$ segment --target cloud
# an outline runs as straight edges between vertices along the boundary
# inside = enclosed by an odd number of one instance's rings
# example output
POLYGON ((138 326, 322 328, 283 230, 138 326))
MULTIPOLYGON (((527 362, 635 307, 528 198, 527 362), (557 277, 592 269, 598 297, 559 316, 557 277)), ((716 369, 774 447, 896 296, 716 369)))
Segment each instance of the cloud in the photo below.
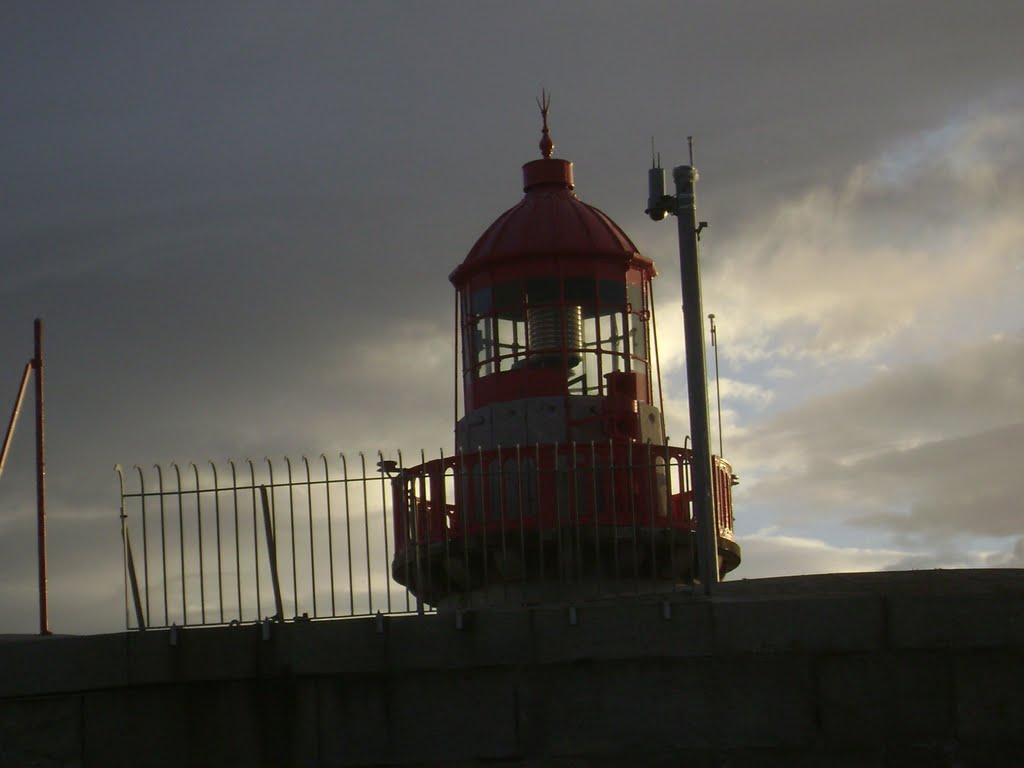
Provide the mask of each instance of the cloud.
POLYGON ((851 166, 844 178, 783 200, 715 246, 704 293, 724 323, 723 353, 741 361, 799 359, 821 361, 868 358, 902 332, 916 337, 948 330, 959 313, 973 312, 989 318, 998 307, 1024 302, 1024 275, 1021 271, 1024 222, 1018 214, 1024 204, 1024 150, 1017 139, 1024 131, 1024 109, 959 115, 942 128, 899 140, 873 159, 851 166))
POLYGON ((907 553, 896 549, 877 549, 836 545, 814 538, 779 534, 773 528, 742 536, 741 543, 743 555, 743 565, 736 575, 742 578, 766 578, 790 575, 881 570, 906 557, 907 553))
POLYGON ((1019 471, 1019 461, 1024 445, 1024 422, 966 437, 940 440, 913 448, 874 456, 849 468, 857 477, 857 486, 871 490, 864 494, 867 510, 873 507, 879 511, 867 511, 849 518, 850 525, 880 528, 897 533, 1007 537, 1018 533, 1024 513, 1024 480, 1019 471))
POLYGON ((811 399, 745 429, 732 439, 732 461, 744 480, 742 500, 758 509, 774 509, 774 519, 796 531, 828 522, 846 529, 836 540, 882 534, 908 548, 908 555, 898 561, 909 568, 1014 562, 1009 554, 1024 514, 1024 477, 1018 469, 1024 450, 1024 333, 958 349, 936 363, 878 372, 861 385, 811 399), (997 550, 987 562, 975 553, 979 538, 987 538, 997 550))
POLYGON ((952 348, 937 362, 916 364, 889 370, 878 370, 861 385, 807 399, 798 406, 751 426, 740 441, 747 458, 755 462, 758 455, 790 456, 795 464, 807 468, 826 459, 846 467, 876 455, 912 448, 936 440, 998 430, 1024 414, 1024 332, 1009 336, 998 336, 984 342, 952 348))
POLYGON ((1024 567, 1024 536, 1004 549, 996 550, 973 547, 960 547, 948 542, 900 542, 892 546, 841 545, 810 536, 780 534, 779 528, 770 528, 743 535, 740 541, 743 557, 742 567, 731 578, 766 578, 795 575, 825 573, 995 567, 1024 567))
POLYGON ((1012 568, 1024 568, 1024 536, 1019 536, 1015 541, 1010 551, 994 553, 988 557, 985 564, 989 567, 1012 568))

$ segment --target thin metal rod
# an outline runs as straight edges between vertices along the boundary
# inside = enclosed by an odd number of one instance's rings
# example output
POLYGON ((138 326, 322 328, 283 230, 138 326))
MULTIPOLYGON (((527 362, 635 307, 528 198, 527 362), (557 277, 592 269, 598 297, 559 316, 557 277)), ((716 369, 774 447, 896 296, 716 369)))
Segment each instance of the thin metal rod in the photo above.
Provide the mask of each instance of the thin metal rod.
POLYGON ((139 629, 144 630, 146 626, 139 589, 133 554, 131 544, 129 531, 127 527, 124 528, 125 543, 127 554, 127 566, 137 623, 139 629))
MULTIPOLYGON (((140 511, 142 524, 143 542, 143 562, 145 605, 145 614, 147 623, 151 623, 150 585, 149 563, 148 528, 146 510, 146 501, 144 496, 140 501, 140 511)), ((144 475, 142 469, 139 465, 135 465, 139 479, 140 491, 144 493, 145 489, 144 475)), ((122 514, 124 517, 124 499, 122 490, 122 514)))
POLYGON ((253 551, 254 557, 253 562, 255 575, 256 597, 256 609, 255 620, 260 620, 262 613, 262 601, 260 572, 258 550, 259 543, 256 502, 256 487, 255 480, 254 465, 251 460, 246 460, 249 467, 251 504, 252 508, 253 540, 254 547, 253 551))
POLYGON ((50 635, 48 620, 45 507, 45 445, 44 414, 44 364, 42 319, 37 318, 34 322, 34 353, 33 366, 35 370, 36 418, 37 516, 40 635, 50 635))
POLYGON ((350 606, 349 610, 351 616, 355 614, 355 604, 352 559, 352 542, 351 521, 349 487, 349 480, 347 468, 347 460, 343 452, 340 456, 342 463, 342 472, 345 508, 346 544, 346 561, 348 573, 349 599, 350 606))
POLYGON ((18 392, 12 411, 2 447, 0 450, 0 475, 2 475, 8 452, 10 443, 14 434, 16 423, 33 366, 33 360, 26 364, 23 374, 18 392))
POLYGON ((590 450, 590 465, 589 470, 591 481, 591 493, 589 503, 590 510, 594 523, 594 578, 595 596, 600 596, 603 591, 603 573, 600 544, 601 542, 599 516, 598 463, 596 453, 595 444, 592 439, 589 446, 590 450))
MULTIPOLYGON (((446 594, 452 594, 450 537, 451 527, 451 520, 447 519, 443 527, 444 541, 444 569, 445 576, 446 594)), ((442 500, 447 518, 447 505, 448 501, 447 494, 447 471, 443 469, 444 461, 444 457, 443 450, 440 450, 440 457, 443 475, 442 478, 442 487, 445 493, 445 497, 442 500)), ((455 468, 453 465, 452 478, 452 502, 454 505, 455 497, 455 491, 456 481, 455 468)), ((396 521, 396 539, 399 533, 396 521)), ((408 604, 408 589, 407 591, 407 606, 408 604)))
POLYGON ((206 624, 206 608, 204 574, 204 563, 203 530, 201 511, 201 502, 200 483, 197 464, 191 463, 194 473, 196 504, 196 512, 199 566, 200 600, 201 619, 202 623, 206 624))
MULTIPOLYGON (((460 517, 460 523, 463 539, 460 544, 463 555, 463 573, 462 586, 463 594, 468 594, 471 590, 472 577, 470 567, 469 548, 466 539, 472 527, 470 513, 475 517, 475 513, 464 501, 463 504, 457 507, 457 513, 460 517)), ((467 461, 465 451, 460 447, 457 454, 458 458, 457 465, 457 484, 462 490, 462 499, 473 499, 473 504, 479 507, 481 503, 473 492, 473 479, 467 468, 467 461)))
MULTIPOLYGON (((221 541, 221 526, 219 482, 216 467, 211 460, 210 463, 213 473, 215 515, 217 558, 217 573, 218 593, 219 613, 220 623, 224 622, 223 566, 222 560, 221 541)), ((197 486, 197 503, 198 501, 198 484, 197 486)))
POLYGON ((714 352, 716 387, 717 412, 720 449, 719 457, 724 457, 722 422, 722 417, 720 389, 719 365, 717 339, 717 329, 715 321, 715 316, 713 313, 708 315, 710 322, 711 341, 714 352))
MULTIPOLYGON (((426 511, 428 519, 427 532, 427 548, 428 554, 433 548, 435 543, 433 539, 433 525, 434 513, 430 507, 432 503, 434 511, 438 509, 434 494, 435 487, 431 476, 424 472, 422 468, 426 467, 425 451, 420 449, 421 485, 424 492, 424 499, 428 504, 426 511)), ((433 592, 435 583, 433 569, 433 557, 428 556, 427 563, 426 583, 428 591, 433 592)), ((383 508, 383 518, 386 524, 388 517, 386 504, 383 508)), ((385 548, 385 568, 390 562, 390 556, 385 548)), ((390 577, 387 581, 390 591, 390 577)), ((382 492, 382 502, 384 502, 384 496, 382 492)), ((387 528, 385 523, 385 533, 387 528)))
POLYGON ((311 475, 310 467, 307 457, 303 456, 302 460, 305 466, 307 503, 309 531, 310 566, 313 618, 318 617, 315 561, 316 563, 315 548, 314 522, 311 475))
POLYGON ((620 536, 618 514, 618 506, 616 498, 617 474, 613 440, 609 436, 608 443, 608 474, 609 502, 612 515, 612 543, 613 577, 614 588, 616 593, 621 589, 620 581, 619 546, 620 536))
POLYGON ((126 515, 124 495, 124 480, 121 465, 116 463, 114 468, 118 478, 120 494, 121 494, 120 503, 119 517, 122 535, 122 565, 125 582, 124 591, 125 628, 130 630, 130 622, 128 604, 128 562, 126 541, 124 537, 126 529, 126 515))
POLYGON ((634 480, 633 441, 626 443, 626 466, 628 482, 627 489, 632 529, 632 553, 634 588, 639 594, 639 559, 638 542, 639 532, 636 505, 636 486, 634 480))
POLYGON ((276 620, 284 620, 284 615, 278 570, 276 544, 271 517, 270 505, 266 485, 260 485, 260 492, 264 525, 268 550, 268 556, 275 600, 276 620))
MULTIPOLYGON (((481 502, 480 506, 482 518, 482 547, 481 551, 482 561, 483 586, 485 594, 488 594, 490 583, 489 575, 490 561, 488 545, 488 529, 491 515, 490 502, 493 497, 491 490, 491 481, 484 458, 483 445, 478 447, 476 460, 480 473, 480 484, 481 502)), ((419 554, 417 549, 417 559, 419 554)))
POLYGON ((425 611, 424 601, 425 585, 422 558, 422 552, 424 548, 421 537, 422 533, 420 525, 420 512, 416 492, 416 475, 406 478, 402 452, 398 450, 398 475, 401 479, 403 496, 408 514, 412 514, 413 524, 413 545, 416 571, 415 580, 417 587, 415 595, 416 601, 416 611, 418 615, 424 615, 425 611))
POLYGON ((290 528, 291 561, 292 569, 293 603, 294 615, 299 616, 299 608, 297 586, 297 568, 295 522, 295 513, 294 488, 292 466, 290 458, 285 457, 287 472, 287 480, 290 528))
POLYGON ((659 504, 664 503, 664 515, 668 532, 669 566, 669 570, 673 583, 673 591, 677 577, 677 570, 675 552, 676 531, 672 511, 672 473, 671 458, 667 443, 659 447, 663 456, 659 468, 663 468, 664 476, 664 494, 659 500, 659 504))
POLYGON ((326 510, 326 514, 328 533, 328 555, 331 602, 331 616, 337 616, 336 605, 336 595, 334 569, 334 554, 330 475, 327 457, 324 453, 320 454, 324 468, 325 484, 326 510))
POLYGON ((179 543, 181 586, 182 608, 183 623, 187 626, 188 622, 186 584, 186 552, 184 536, 184 518, 182 485, 179 466, 175 463, 171 465, 175 472, 177 485, 176 489, 179 529, 179 543))
POLYGON ((571 557, 573 569, 572 582, 578 584, 583 581, 582 562, 583 553, 582 548, 580 481, 579 464, 577 452, 578 442, 574 441, 569 445, 569 454, 572 465, 570 475, 572 485, 570 491, 570 496, 572 507, 569 517, 569 521, 573 528, 570 546, 573 547, 571 557))
MULTIPOLYGON (((238 613, 238 619, 241 623, 243 619, 243 602, 241 584, 241 563, 240 552, 241 548, 240 537, 238 503, 238 496, 236 474, 236 467, 234 461, 230 461, 229 464, 231 470, 232 482, 232 500, 234 527, 235 559, 235 567, 238 613)), ((256 618, 258 619, 259 615, 257 610, 256 618)))
POLYGON ((413 591, 409 588, 417 583, 412 577, 411 563, 416 550, 417 543, 415 529, 415 501, 410 495, 408 481, 403 475, 401 453, 399 453, 398 468, 398 473, 395 478, 391 480, 392 493, 394 504, 399 505, 403 511, 403 534, 406 544, 404 551, 404 577, 406 585, 405 594, 405 608, 408 613, 411 609, 410 595, 413 591))
MULTIPOLYGON (((381 513, 383 533, 383 541, 384 559, 385 567, 389 567, 390 562, 389 545, 389 536, 387 506, 387 489, 388 481, 382 473, 380 480, 381 480, 381 513)), ((385 577, 386 601, 388 613, 392 613, 391 577, 385 577)), ((379 460, 383 462, 383 455, 378 451, 379 460)), ((426 461, 421 452, 421 463, 426 461)), ((401 465, 401 452, 399 452, 399 462, 401 465)))
MULTIPOLYGON (((368 613, 373 614, 373 608, 372 565, 371 556, 370 527, 369 516, 369 509, 367 487, 365 480, 361 483, 362 493, 362 508, 364 520, 365 548, 366 567, 368 602, 369 600, 368 613)), ((366 470, 365 455, 360 451, 361 477, 366 478, 366 470)))
POLYGON ((524 495, 523 476, 521 447, 518 442, 515 447, 516 455, 517 477, 517 492, 519 527, 519 542, 520 550, 519 555, 523 578, 529 578, 525 544, 525 518, 524 495))
POLYGON ((164 487, 162 476, 162 469, 161 465, 155 465, 159 495, 160 534, 161 548, 160 555, 162 571, 161 577, 162 581, 164 626, 169 626, 169 604, 167 570, 166 518, 164 487))
MULTIPOLYGON (((498 510, 500 518, 500 535, 502 591, 503 603, 507 605, 509 601, 508 570, 508 557, 506 535, 506 502, 505 475, 501 449, 501 445, 497 445, 497 487, 498 510)), ((494 494, 492 488, 492 499, 494 494)))
POLYGON ((453 335, 454 339, 453 392, 453 421, 455 433, 455 444, 459 445, 458 432, 459 387, 459 378, 460 360, 459 356, 460 342, 460 332, 459 313, 460 297, 457 292, 454 310, 454 331, 453 335))

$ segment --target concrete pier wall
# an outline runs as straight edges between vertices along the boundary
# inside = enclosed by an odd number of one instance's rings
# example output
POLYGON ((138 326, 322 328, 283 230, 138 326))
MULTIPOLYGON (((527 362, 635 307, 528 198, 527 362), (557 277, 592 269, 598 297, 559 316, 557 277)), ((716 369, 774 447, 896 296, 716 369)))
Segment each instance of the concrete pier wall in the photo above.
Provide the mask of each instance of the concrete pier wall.
POLYGON ((690 596, 514 610, 481 610, 463 615, 460 629, 453 614, 233 627, 52 638, 7 637, 0 642, 0 766, 531 766, 1007 766, 1024 765, 1024 570, 865 574, 735 582, 711 599, 690 596))

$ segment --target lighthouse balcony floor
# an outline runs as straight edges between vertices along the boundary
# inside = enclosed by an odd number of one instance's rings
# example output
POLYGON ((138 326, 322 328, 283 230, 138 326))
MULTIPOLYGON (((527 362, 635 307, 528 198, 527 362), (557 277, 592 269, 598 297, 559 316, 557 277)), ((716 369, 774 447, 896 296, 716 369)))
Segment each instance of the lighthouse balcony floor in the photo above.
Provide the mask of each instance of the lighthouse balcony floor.
MULTIPOLYGON (((473 607, 481 604, 522 605, 601 599, 617 595, 661 593, 690 588, 699 572, 694 531, 659 528, 596 526, 567 526, 553 530, 509 530, 405 548, 392 562, 392 577, 426 603, 438 607, 473 607)), ((741 550, 728 533, 718 537, 719 570, 724 575, 739 566, 741 550)))

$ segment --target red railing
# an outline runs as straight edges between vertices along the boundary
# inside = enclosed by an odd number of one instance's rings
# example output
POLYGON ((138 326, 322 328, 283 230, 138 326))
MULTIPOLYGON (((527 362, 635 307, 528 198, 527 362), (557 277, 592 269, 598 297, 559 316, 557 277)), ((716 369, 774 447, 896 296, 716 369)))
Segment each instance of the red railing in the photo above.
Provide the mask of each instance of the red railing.
MULTIPOLYGON (((664 530, 690 531, 695 527, 689 471, 691 452, 688 448, 620 443, 552 444, 477 451, 429 461, 414 467, 399 468, 392 482, 396 559, 402 558, 410 546, 429 547, 512 532, 547 531, 566 526, 603 528, 628 526, 664 530)), ((713 488, 718 536, 733 540, 732 467, 718 456, 713 458, 713 488)))

